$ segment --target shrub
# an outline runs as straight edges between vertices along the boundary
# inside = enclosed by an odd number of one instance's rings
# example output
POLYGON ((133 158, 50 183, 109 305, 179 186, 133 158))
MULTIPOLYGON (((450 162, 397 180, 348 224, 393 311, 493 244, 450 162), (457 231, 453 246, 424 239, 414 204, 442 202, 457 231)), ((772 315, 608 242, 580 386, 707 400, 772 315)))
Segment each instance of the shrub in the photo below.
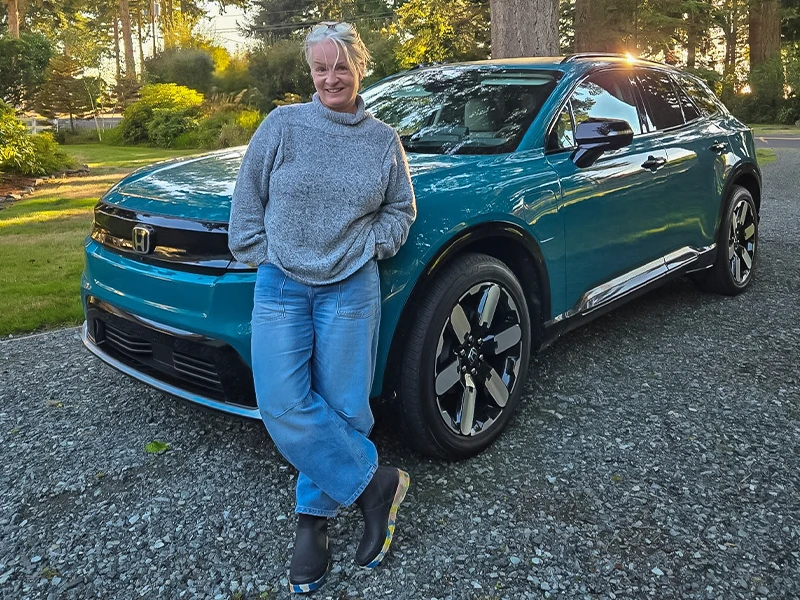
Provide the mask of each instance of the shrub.
POLYGON ((26 175, 43 175, 53 173, 69 167, 73 164, 73 159, 59 147, 52 134, 48 132, 35 135, 29 135, 24 124, 19 121, 9 107, 0 102, 0 170, 14 172, 26 175))
POLYGON ((12 109, 0 101, 0 170, 22 172, 26 172, 36 168, 36 157, 34 147, 25 125, 16 118, 12 109))
POLYGON ((51 133, 47 132, 31 136, 30 135, 36 158, 36 170, 24 174, 34 174, 39 175, 55 173, 73 167, 75 163, 74 159, 63 150, 58 144, 51 133))
POLYGON ((172 147, 174 140, 180 135, 196 126, 196 120, 191 116, 177 112, 163 109, 158 109, 153 112, 153 117, 147 126, 147 132, 149 141, 155 145, 161 147, 172 147))
POLYGON ((119 126, 122 139, 129 144, 149 143, 164 147, 170 146, 176 137, 191 127, 203 101, 203 95, 189 88, 171 83, 167 84, 152 84, 143 86, 140 91, 140 99, 125 109, 124 117, 119 126))
POLYGON ((173 83, 202 92, 207 92, 211 88, 214 70, 214 61, 210 53, 204 50, 189 48, 168 48, 154 57, 145 60, 145 69, 148 81, 155 83, 173 83))
POLYGON ((229 122, 224 124, 220 130, 217 142, 218 147, 222 148, 247 144, 251 136, 251 135, 235 122, 229 122))

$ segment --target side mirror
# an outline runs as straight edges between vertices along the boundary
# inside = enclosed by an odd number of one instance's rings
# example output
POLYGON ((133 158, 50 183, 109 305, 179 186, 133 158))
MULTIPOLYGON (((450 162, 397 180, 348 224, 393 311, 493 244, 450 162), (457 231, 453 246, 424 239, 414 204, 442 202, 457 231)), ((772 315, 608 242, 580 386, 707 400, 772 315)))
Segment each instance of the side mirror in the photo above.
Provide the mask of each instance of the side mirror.
POLYGON ((618 119, 594 119, 577 124, 576 129, 576 142, 577 148, 573 153, 571 158, 578 168, 584 168, 593 164, 604 152, 621 148, 631 144, 633 136, 632 129, 627 121, 618 119))

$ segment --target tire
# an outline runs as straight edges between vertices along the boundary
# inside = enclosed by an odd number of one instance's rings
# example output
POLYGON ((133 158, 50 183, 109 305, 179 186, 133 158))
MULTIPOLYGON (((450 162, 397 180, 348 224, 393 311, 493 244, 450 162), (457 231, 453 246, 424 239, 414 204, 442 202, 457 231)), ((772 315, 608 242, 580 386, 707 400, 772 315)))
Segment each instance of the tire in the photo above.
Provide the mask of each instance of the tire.
POLYGON ((733 296, 743 292, 751 282, 756 255, 758 239, 758 215, 753 197, 745 187, 734 186, 727 202, 721 223, 717 235, 717 254, 714 264, 708 269, 693 274, 693 279, 703 291, 733 296))
POLYGON ((407 443, 424 454, 438 458, 457 460, 476 455, 494 442, 508 423, 519 401, 527 372, 531 348, 531 316, 521 284, 506 264, 490 256, 470 253, 456 257, 433 282, 416 308, 416 316, 408 335, 401 361, 398 401, 395 406, 407 443))

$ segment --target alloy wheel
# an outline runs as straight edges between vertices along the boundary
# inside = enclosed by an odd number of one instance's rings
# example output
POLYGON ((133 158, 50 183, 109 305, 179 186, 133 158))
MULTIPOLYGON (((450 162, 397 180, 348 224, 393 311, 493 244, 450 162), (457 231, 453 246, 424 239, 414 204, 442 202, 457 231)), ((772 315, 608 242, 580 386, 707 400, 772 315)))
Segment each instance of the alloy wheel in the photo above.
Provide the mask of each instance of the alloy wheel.
POLYGON ((498 283, 487 281, 473 286, 457 301, 439 336, 434 369, 434 386, 439 412, 448 430, 460 436, 476 436, 487 432, 502 414, 518 380, 523 344, 519 310, 508 290, 498 283))
POLYGON ((740 286, 744 285, 751 273, 754 258, 756 241, 756 230, 755 215, 746 199, 740 199, 733 209, 728 240, 728 258, 731 275, 736 285, 740 286))

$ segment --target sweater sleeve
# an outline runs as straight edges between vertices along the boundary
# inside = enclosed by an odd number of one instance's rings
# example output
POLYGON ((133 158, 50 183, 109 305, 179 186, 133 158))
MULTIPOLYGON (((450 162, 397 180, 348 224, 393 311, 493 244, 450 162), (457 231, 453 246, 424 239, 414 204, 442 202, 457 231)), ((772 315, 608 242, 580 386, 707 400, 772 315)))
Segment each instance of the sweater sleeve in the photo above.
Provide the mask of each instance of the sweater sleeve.
POLYGON ((277 108, 267 116, 251 139, 242 161, 232 196, 231 210, 228 233, 228 245, 235 259, 243 263, 258 265, 266 262, 267 252, 267 242, 265 228, 265 211, 269 196, 269 179, 275 163, 281 140, 281 123, 280 112, 277 108))
POLYGON ((407 160, 398 135, 394 131, 394 137, 384 161, 384 173, 388 173, 384 199, 373 223, 373 230, 375 238, 376 259, 380 260, 394 256, 405 242, 410 228, 416 217, 416 205, 407 160))

